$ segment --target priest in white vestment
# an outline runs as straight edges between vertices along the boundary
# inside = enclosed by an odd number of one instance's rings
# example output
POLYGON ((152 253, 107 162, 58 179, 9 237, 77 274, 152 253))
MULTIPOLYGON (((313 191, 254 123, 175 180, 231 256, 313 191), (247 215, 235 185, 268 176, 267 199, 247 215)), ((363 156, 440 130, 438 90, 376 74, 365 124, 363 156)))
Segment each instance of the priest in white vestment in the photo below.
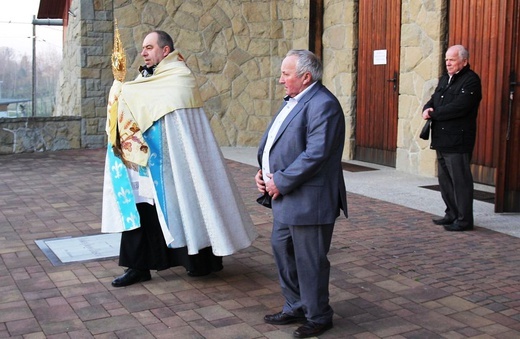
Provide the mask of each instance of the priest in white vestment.
MULTIPOLYGON (((191 277, 205 275, 223 269, 222 258, 250 246, 257 235, 256 231, 235 184, 229 173, 220 149, 215 139, 204 111, 196 80, 179 53, 174 49, 171 37, 163 31, 153 31, 144 38, 141 55, 146 63, 140 69, 141 73, 134 81, 122 82, 116 79, 110 91, 107 124, 108 144, 103 197, 102 232, 122 232, 119 265, 127 268, 124 274, 114 280, 111 285, 118 287, 126 286, 151 279, 150 270, 162 270, 176 266, 184 266, 191 277)), ((112 64, 121 67, 113 57, 112 64)))

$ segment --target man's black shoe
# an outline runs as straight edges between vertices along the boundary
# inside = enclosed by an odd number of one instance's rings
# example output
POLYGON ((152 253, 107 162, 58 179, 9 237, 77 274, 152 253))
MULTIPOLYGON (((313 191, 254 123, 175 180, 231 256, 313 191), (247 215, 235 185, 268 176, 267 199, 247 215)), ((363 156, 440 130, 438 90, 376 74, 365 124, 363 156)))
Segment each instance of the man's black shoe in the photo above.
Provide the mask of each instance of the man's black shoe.
POLYGON ((267 315, 264 317, 264 321, 269 324, 278 325, 282 325, 305 321, 307 319, 303 316, 296 316, 281 312, 271 315, 267 315))
POLYGON ((436 219, 432 219, 433 223, 437 225, 448 225, 453 223, 453 220, 443 217, 444 218, 436 219))
POLYGON ((324 324, 321 324, 308 321, 303 325, 297 329, 293 332, 293 336, 297 338, 304 338, 315 337, 322 334, 333 327, 333 325, 332 321, 328 323, 324 324))
POLYGON ((124 274, 117 278, 112 281, 112 286, 117 287, 122 287, 131 285, 137 283, 151 280, 151 276, 149 271, 144 271, 128 268, 124 274))
POLYGON ((446 231, 459 232, 473 230, 473 225, 463 226, 462 226, 458 223, 451 223, 453 224, 445 225, 444 224, 444 228, 446 231))

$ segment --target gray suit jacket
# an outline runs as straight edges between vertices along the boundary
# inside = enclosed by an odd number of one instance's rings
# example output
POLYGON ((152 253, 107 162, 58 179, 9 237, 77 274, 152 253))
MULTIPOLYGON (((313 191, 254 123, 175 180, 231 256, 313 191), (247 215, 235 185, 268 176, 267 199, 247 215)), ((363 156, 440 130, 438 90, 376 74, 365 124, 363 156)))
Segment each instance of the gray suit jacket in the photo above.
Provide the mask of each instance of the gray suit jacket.
MULTIPOLYGON (((318 81, 303 97, 293 109, 282 124, 271 149, 269 159, 274 181, 281 194, 278 198, 272 201, 273 217, 280 222, 293 225, 317 225, 334 223, 336 218, 340 215, 340 208, 347 217, 346 192, 341 162, 345 136, 345 123, 342 109, 337 99, 328 89, 318 81)), ((258 154, 258 160, 261 168, 262 155, 271 124, 261 139, 258 154)))

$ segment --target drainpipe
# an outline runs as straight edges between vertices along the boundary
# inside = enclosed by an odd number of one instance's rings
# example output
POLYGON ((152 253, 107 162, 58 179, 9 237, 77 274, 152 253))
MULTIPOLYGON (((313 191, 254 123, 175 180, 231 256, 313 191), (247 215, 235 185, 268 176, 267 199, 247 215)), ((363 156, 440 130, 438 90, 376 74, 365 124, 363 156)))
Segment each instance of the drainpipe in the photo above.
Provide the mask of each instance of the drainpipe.
POLYGON ((36 25, 60 26, 63 26, 63 19, 37 19, 34 15, 32 20, 33 27, 33 31, 32 38, 33 42, 32 47, 32 115, 34 118, 36 111, 36 97, 35 93, 36 87, 36 29, 36 25))

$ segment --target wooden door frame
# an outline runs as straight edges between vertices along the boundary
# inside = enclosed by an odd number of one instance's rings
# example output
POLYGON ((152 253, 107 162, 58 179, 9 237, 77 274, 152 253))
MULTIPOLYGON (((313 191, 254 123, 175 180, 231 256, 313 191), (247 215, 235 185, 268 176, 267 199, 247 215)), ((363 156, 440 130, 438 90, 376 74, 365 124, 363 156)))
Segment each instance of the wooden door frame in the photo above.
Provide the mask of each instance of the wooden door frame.
POLYGON ((498 213, 506 211, 505 199, 507 190, 507 175, 506 171, 510 167, 509 160, 510 145, 507 140, 510 105, 515 105, 510 101, 510 97, 520 101, 519 97, 514 97, 515 94, 520 95, 517 85, 513 84, 519 81, 520 77, 520 69, 515 69, 515 65, 520 67, 518 60, 517 53, 520 53, 520 35, 519 31, 520 9, 520 0, 512 0, 511 9, 513 12, 511 25, 513 30, 507 32, 507 41, 510 41, 510 46, 509 77, 509 86, 504 86, 504 93, 502 103, 503 111, 508 114, 501 114, 499 147, 496 176, 495 191, 495 207, 494 211, 498 213))
POLYGON ((323 50, 322 42, 323 28, 324 4, 324 0, 310 0, 309 17, 309 41, 308 39, 309 50, 313 52, 321 61, 322 59, 322 48, 323 50))

